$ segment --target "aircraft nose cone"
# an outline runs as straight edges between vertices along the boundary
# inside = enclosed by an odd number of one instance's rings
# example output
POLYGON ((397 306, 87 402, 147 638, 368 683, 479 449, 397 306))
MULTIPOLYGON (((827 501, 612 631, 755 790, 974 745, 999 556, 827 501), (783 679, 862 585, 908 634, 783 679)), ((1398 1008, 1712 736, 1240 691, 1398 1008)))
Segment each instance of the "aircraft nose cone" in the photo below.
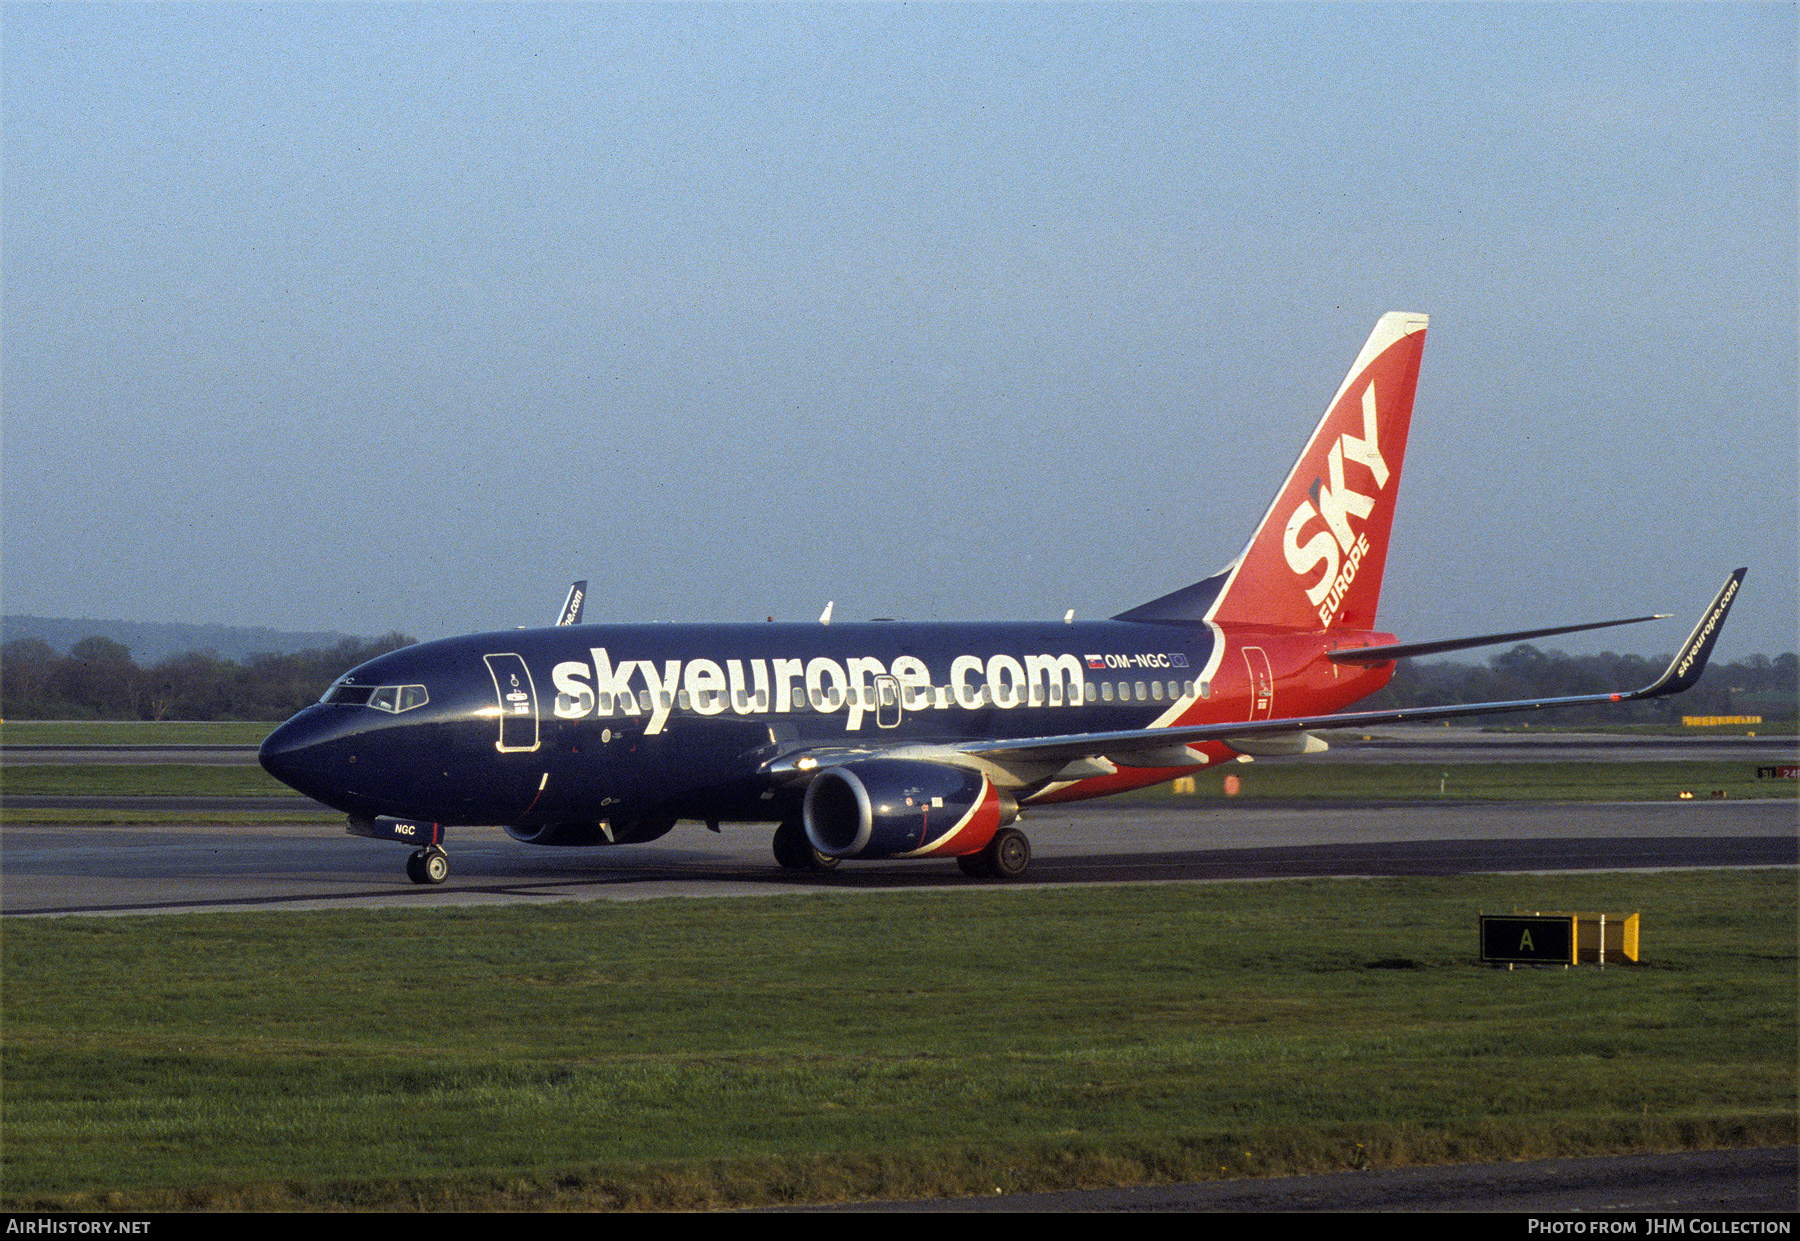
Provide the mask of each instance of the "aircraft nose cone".
POLYGON ((316 800, 334 805, 342 790, 337 787, 341 729, 330 727, 330 721, 319 719, 310 708, 276 728, 261 744, 258 754, 260 765, 275 779, 316 800))

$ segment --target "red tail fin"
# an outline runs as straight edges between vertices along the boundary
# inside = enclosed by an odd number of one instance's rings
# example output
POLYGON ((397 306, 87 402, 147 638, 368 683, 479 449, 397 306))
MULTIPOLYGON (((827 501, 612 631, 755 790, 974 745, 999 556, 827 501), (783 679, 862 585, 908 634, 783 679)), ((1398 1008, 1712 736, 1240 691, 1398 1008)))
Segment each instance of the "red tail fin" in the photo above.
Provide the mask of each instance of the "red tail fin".
POLYGON ((1215 622, 1317 628, 1373 629, 1427 323, 1425 315, 1394 312, 1382 316, 1240 559, 1230 573, 1208 618, 1215 622))

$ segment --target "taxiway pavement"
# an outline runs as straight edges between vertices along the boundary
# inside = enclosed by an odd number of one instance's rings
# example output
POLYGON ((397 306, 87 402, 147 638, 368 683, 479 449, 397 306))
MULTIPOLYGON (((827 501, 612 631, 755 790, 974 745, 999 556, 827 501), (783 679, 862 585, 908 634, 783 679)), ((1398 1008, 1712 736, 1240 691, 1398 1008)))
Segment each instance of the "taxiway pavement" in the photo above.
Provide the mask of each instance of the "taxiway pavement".
MULTIPOLYGON (((852 861, 827 874, 794 873, 774 866, 768 827, 728 826, 718 834, 685 822, 657 843, 611 848, 544 848, 518 844, 496 828, 451 829, 446 838, 452 876, 440 887, 413 886, 402 875, 407 846, 356 838, 331 825, 86 827, 17 825, 0 828, 0 912, 8 916, 536 903, 561 900, 747 896, 813 891, 990 890, 996 885, 968 880, 951 861, 852 861)), ((1793 800, 1648 803, 1294 804, 1168 805, 1115 800, 1030 810, 1022 823, 1034 847, 1033 871, 1014 888, 1062 884, 1695 867, 1795 865, 1800 848, 1793 800)))

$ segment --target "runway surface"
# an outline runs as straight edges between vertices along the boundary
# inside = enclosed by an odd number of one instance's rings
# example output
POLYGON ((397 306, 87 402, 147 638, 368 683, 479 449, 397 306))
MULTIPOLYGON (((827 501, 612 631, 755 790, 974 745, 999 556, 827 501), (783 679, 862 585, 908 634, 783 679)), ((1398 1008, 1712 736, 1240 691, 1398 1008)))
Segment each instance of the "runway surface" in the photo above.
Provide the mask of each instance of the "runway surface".
MULTIPOLYGON (((773 864, 768 827, 728 827, 719 834, 685 823, 654 844, 608 848, 545 848, 520 845, 495 828, 452 829, 447 837, 452 877, 441 887, 416 887, 402 876, 406 846, 351 837, 338 827, 322 825, 149 827, 9 826, 0 830, 0 910, 8 916, 531 903, 564 900, 747 896, 813 891, 993 890, 994 884, 968 880, 951 862, 855 861, 822 875, 782 871, 773 864)), ((1319 876, 1440 875, 1474 872, 1796 865, 1796 803, 1770 801, 1646 803, 1478 803, 1449 806, 1266 804, 1201 807, 1115 801, 1044 808, 1021 820, 1035 848, 1032 871, 1024 882, 1001 888, 1104 882, 1249 880, 1319 876)))

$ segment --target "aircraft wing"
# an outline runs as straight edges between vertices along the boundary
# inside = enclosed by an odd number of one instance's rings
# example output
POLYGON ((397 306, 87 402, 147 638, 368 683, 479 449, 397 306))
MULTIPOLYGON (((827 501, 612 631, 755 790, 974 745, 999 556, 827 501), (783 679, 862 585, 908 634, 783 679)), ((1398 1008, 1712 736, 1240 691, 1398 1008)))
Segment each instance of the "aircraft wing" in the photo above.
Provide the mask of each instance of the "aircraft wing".
POLYGON ((1061 780, 1108 773, 1117 766, 1148 768, 1199 766, 1201 761, 1185 747, 1199 742, 1221 742, 1247 751, 1258 749, 1260 741, 1276 742, 1261 751, 1298 753, 1307 748, 1303 734, 1321 730, 1431 721, 1460 717, 1658 698, 1690 689, 1699 679, 1747 570, 1741 567, 1731 574, 1663 674, 1650 684, 1633 691, 1247 721, 1011 739, 975 740, 877 750, 855 747, 818 747, 779 756, 764 768, 773 777, 807 774, 818 768, 879 753, 1001 769, 1015 774, 1022 784, 1052 773, 1061 780), (1080 767, 1084 760, 1094 765, 1089 770, 1080 767))

